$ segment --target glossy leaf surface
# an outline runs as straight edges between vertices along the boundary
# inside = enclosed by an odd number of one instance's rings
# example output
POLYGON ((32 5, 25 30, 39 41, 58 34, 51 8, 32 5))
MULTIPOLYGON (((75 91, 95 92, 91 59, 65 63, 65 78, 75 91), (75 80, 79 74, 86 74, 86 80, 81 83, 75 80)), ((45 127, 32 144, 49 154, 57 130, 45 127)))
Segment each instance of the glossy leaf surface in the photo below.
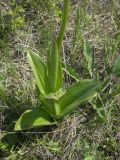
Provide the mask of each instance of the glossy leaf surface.
POLYGON ((34 53, 32 53, 28 52, 27 56, 28 60, 33 72, 35 77, 36 83, 40 91, 40 93, 44 95, 46 91, 45 90, 44 73, 45 75, 45 65, 43 61, 41 60, 40 56, 34 53))
POLYGON ((52 125, 56 123, 50 115, 51 114, 49 114, 44 110, 41 108, 33 108, 35 109, 25 111, 17 121, 15 125, 15 130, 24 130, 30 128, 38 127, 39 126, 52 125))
POLYGON ((51 43, 50 49, 48 54, 47 69, 46 73, 47 77, 48 83, 50 86, 50 90, 51 92, 55 92, 55 91, 60 89, 62 85, 62 79, 63 81, 62 73, 62 69, 59 55, 57 45, 55 41, 51 43))
POLYGON ((100 82, 99 81, 91 80, 81 80, 81 81, 75 84, 74 84, 67 89, 65 94, 62 96, 61 101, 61 112, 60 116, 63 116, 68 113, 75 109, 77 106, 86 101, 92 98, 97 95, 97 92, 96 92, 100 85, 100 82))
POLYGON ((40 100, 42 103, 46 111, 50 113, 53 117, 55 117, 59 116, 59 115, 61 112, 60 102, 60 98, 65 94, 65 92, 61 90, 62 91, 59 91, 55 93, 51 93, 45 96, 40 96, 40 100))

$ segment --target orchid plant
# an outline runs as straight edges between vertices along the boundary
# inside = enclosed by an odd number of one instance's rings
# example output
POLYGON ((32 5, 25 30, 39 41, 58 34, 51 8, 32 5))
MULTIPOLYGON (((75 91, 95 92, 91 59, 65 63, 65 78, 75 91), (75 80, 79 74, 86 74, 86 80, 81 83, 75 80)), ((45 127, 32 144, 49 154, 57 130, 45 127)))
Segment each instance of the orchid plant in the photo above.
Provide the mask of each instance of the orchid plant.
MULTIPOLYGON (((60 27, 60 31, 57 38, 52 40, 52 41, 49 48, 47 59, 47 63, 45 64, 39 55, 36 54, 28 51, 27 56, 28 60, 33 72, 35 79, 35 85, 37 86, 38 94, 39 99, 41 103, 40 107, 35 107, 24 112, 17 121, 15 125, 15 130, 23 130, 27 129, 41 126, 57 124, 59 121, 61 119, 67 114, 71 112, 77 107, 84 102, 96 96, 101 83, 100 81, 91 79, 80 80, 74 84, 73 84, 65 89, 63 89, 63 71, 61 63, 60 53, 63 39, 68 17, 69 9, 69 0, 64 0, 64 7, 61 25, 60 27)), ((114 65, 113 69, 113 73, 114 72, 118 71, 114 65)), ((120 65, 116 61, 116 66, 120 65)))

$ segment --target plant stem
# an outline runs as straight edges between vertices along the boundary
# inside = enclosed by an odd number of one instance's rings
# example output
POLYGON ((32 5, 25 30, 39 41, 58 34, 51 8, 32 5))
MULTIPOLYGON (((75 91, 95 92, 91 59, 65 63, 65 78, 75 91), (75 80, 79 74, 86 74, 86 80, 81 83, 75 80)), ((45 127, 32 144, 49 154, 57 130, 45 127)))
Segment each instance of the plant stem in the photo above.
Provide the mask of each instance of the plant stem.
POLYGON ((67 22, 69 9, 69 0, 64 0, 64 8, 62 18, 62 22, 61 23, 59 35, 58 35, 57 39, 58 51, 60 52, 62 44, 62 40, 63 40, 65 30, 67 22))

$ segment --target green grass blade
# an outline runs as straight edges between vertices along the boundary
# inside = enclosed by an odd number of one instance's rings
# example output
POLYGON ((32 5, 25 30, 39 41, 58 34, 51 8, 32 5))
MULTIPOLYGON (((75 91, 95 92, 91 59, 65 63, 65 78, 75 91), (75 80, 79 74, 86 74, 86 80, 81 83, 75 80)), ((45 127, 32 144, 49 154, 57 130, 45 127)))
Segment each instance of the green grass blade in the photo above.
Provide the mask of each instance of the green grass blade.
POLYGON ((77 82, 80 80, 80 79, 74 68, 73 68, 69 65, 66 64, 66 66, 63 62, 62 64, 62 67, 63 69, 66 73, 67 74, 77 82))
POLYGON ((33 108, 35 109, 25 111, 17 121, 15 125, 15 126, 14 130, 18 131, 27 129, 32 128, 33 128, 45 125, 51 125, 56 124, 56 123, 52 117, 44 110, 41 108, 33 108))
POLYGON ((80 6, 78 5, 77 13, 75 27, 74 28, 73 41, 73 47, 75 47, 75 43, 76 43, 78 35, 80 35, 81 28, 80 27, 80 16, 81 18, 80 11, 80 6))
POLYGON ((92 78, 93 74, 92 72, 93 68, 93 61, 91 51, 89 42, 86 40, 84 40, 84 42, 83 53, 87 61, 87 68, 92 78))
POLYGON ((46 93, 45 88, 44 80, 45 70, 45 65, 43 61, 41 60, 40 56, 34 53, 32 53, 28 52, 27 56, 28 60, 33 72, 35 77, 36 83, 39 89, 41 94, 45 95, 45 91, 46 93))
POLYGON ((70 112, 74 109, 79 105, 84 102, 92 98, 97 95, 97 92, 96 92, 100 84, 100 82, 99 81, 91 80, 82 80, 78 82, 79 83, 74 84, 67 89, 65 94, 64 95, 61 99, 61 115, 59 116, 64 116, 66 114, 70 112))

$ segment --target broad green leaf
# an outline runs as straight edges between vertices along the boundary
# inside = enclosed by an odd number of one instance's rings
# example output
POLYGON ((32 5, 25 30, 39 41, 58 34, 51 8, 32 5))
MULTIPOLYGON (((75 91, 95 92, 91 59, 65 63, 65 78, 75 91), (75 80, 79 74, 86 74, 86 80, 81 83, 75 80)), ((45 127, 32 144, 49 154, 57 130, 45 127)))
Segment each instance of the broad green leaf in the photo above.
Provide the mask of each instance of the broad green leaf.
POLYGON ((58 102, 59 101, 54 100, 56 99, 52 99, 46 98, 44 97, 42 101, 43 106, 44 104, 44 109, 48 112, 54 117, 58 116, 59 115, 61 110, 60 111, 60 106, 58 102))
POLYGON ((88 64, 87 67, 89 72, 92 78, 93 72, 92 74, 93 62, 91 51, 89 42, 86 40, 84 40, 84 44, 83 53, 86 59, 88 64))
POLYGON ((46 72, 48 83, 50 87, 50 92, 54 92, 60 89, 62 85, 62 78, 63 80, 62 73, 62 69, 59 55, 57 45, 55 41, 51 44, 48 55, 47 68, 46 72))
POLYGON ((32 53, 28 52, 27 56, 28 60, 33 72, 35 77, 36 83, 39 89, 41 94, 45 95, 45 91, 46 93, 45 88, 44 78, 45 72, 45 65, 43 61, 41 60, 40 56, 34 53, 32 53))
POLYGON ((53 116, 56 117, 61 113, 61 108, 59 103, 60 99, 65 93, 64 91, 60 90, 60 91, 53 93, 51 93, 45 96, 42 96, 42 95, 39 97, 41 102, 43 105, 45 110, 53 116))
POLYGON ((66 114, 70 112, 74 109, 79 105, 84 102, 92 98, 97 95, 97 92, 96 92, 100 85, 100 82, 99 81, 91 80, 82 80, 78 82, 79 83, 74 84, 67 89, 65 94, 61 97, 61 112, 60 117, 65 115, 66 114))
POLYGON ((120 58, 119 56, 117 60, 116 59, 114 66, 113 64, 112 72, 117 75, 120 75, 120 58))
POLYGON ((38 127, 40 126, 51 125, 56 124, 56 120, 55 122, 54 120, 46 111, 41 108, 33 108, 35 109, 25 111, 17 121, 15 125, 15 129, 16 131, 23 130, 30 128, 38 127))

